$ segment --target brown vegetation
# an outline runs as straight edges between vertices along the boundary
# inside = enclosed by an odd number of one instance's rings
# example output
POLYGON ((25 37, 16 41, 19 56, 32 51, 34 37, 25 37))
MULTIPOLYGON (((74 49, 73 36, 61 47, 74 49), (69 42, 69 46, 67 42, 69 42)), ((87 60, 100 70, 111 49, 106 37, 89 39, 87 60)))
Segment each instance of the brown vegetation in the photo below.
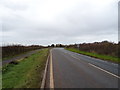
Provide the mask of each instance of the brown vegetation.
POLYGON ((6 46, 2 46, 2 58, 4 58, 12 56, 23 53, 29 51, 43 48, 43 46, 35 45, 28 46, 18 45, 10 45, 6 46))
POLYGON ((76 44, 67 46, 67 47, 74 48, 78 48, 79 50, 89 52, 96 53, 104 55, 108 55, 118 57, 119 56, 118 53, 120 53, 118 50, 118 47, 120 50, 120 43, 118 44, 112 42, 104 41, 103 41, 101 42, 88 43, 76 44))

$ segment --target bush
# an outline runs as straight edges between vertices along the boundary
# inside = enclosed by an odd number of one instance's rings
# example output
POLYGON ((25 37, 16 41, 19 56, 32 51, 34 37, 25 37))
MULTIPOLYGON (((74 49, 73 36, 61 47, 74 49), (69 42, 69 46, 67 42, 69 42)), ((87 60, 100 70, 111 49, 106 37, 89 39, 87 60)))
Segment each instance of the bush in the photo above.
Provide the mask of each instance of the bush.
MULTIPOLYGON (((118 49, 119 47, 120 49, 120 43, 118 44, 111 42, 105 41, 100 42, 88 43, 85 43, 79 44, 79 50, 87 52, 98 53, 98 54, 107 55, 118 57, 118 54, 119 52, 120 53, 119 51, 118 53, 118 49)), ((67 47, 77 48, 77 45, 75 44, 74 45, 70 45, 67 47)))
POLYGON ((10 45, 6 46, 2 46, 2 58, 4 58, 12 56, 23 53, 29 51, 43 48, 43 46, 34 45, 30 46, 14 45, 10 45))

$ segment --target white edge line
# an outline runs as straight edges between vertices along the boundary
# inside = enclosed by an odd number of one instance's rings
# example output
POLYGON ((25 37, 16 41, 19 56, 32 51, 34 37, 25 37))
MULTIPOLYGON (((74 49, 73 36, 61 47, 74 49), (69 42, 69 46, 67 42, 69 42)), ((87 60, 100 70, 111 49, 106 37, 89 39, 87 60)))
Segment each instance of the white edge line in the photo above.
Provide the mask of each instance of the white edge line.
POLYGON ((45 68, 43 77, 41 87, 41 89, 44 89, 45 88, 45 84, 47 73, 48 63, 49 55, 48 55, 45 68))
POLYGON ((52 56, 52 49, 50 52, 50 88, 54 88, 54 82, 53 73, 53 69, 52 56))
MULTIPOLYGON (((90 65, 96 68, 109 74, 120 79, 120 77, 112 73, 101 68, 97 66, 90 63, 87 63, 90 65)), ((79 60, 81 60, 77 58, 73 56, 71 56, 74 58, 79 60)))
POLYGON ((90 65, 96 68, 109 74, 120 79, 120 77, 112 73, 101 68, 97 66, 90 63, 87 63, 90 65))

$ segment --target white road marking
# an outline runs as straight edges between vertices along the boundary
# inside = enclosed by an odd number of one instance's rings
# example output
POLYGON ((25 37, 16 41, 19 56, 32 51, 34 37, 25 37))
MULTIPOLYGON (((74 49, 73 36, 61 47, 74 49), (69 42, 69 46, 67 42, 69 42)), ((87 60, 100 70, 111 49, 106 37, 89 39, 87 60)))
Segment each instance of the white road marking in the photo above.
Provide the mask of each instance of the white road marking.
POLYGON ((90 63, 87 63, 90 65, 96 68, 109 74, 120 79, 120 77, 112 73, 101 68, 90 63))
MULTIPOLYGON (((112 73, 101 68, 90 63, 87 63, 90 65, 96 68, 109 74, 120 79, 120 77, 112 73)), ((75 58, 75 59, 79 60, 81 59, 74 57, 76 56, 71 55, 71 57, 75 58)), ((106 62, 108 61, 103 61, 106 62)))
POLYGON ((54 88, 54 82, 53 73, 53 69, 52 56, 52 49, 50 52, 50 88, 54 88))
POLYGON ((75 59, 79 60, 81 59, 74 57, 76 56, 71 55, 71 57, 75 58, 75 59))
MULTIPOLYGON (((106 63, 110 63, 115 66, 118 66, 118 64, 107 61, 105 61, 98 58, 94 58, 97 59, 99 59, 99 61, 106 63)), ((84 54, 81 54, 73 52, 72 53, 71 55, 70 53, 72 52, 69 51, 66 52, 71 52, 69 53, 68 54, 72 56, 73 53, 74 54, 79 55, 79 56, 84 54)), ((93 58, 93 57, 85 55, 83 56, 87 56, 87 58, 93 58)))

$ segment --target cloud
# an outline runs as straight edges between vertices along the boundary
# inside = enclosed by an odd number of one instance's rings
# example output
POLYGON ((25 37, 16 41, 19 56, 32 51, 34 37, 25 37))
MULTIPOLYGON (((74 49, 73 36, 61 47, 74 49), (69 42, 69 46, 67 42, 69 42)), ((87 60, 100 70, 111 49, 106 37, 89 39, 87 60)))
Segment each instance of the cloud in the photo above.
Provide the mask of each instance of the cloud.
POLYGON ((118 18, 117 19, 118 13, 117 9, 118 7, 118 0, 103 0, 105 1, 99 0, 0 0, 0 4, 2 15, 0 16, 0 20, 2 20, 2 23, 0 23, 2 27, 3 35, 3 43, 11 43, 32 44, 39 44, 46 45, 54 43, 70 44, 71 43, 91 42, 98 41, 107 40, 117 42, 118 40, 118 30, 117 26, 118 18))

